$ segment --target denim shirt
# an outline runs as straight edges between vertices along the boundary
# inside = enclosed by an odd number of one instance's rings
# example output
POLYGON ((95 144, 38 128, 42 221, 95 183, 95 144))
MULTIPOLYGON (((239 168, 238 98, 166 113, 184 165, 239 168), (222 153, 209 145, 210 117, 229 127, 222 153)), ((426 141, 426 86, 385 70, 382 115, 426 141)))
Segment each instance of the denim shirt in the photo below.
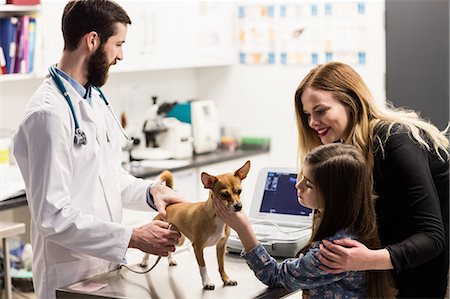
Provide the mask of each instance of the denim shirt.
MULTIPOLYGON (((309 294, 310 298, 365 298, 366 290, 364 285, 366 280, 364 271, 355 271, 345 272, 338 274, 331 274, 324 271, 319 268, 321 264, 316 255, 319 250, 319 246, 322 242, 317 240, 308 251, 297 258, 289 258, 280 263, 270 256, 263 246, 259 244, 249 251, 244 253, 243 256, 259 280, 270 287, 283 287, 289 290, 299 290, 297 289, 309 290, 309 294)), ((334 235, 325 239, 332 241, 343 238, 349 238, 356 239, 355 236, 342 229, 334 235)))

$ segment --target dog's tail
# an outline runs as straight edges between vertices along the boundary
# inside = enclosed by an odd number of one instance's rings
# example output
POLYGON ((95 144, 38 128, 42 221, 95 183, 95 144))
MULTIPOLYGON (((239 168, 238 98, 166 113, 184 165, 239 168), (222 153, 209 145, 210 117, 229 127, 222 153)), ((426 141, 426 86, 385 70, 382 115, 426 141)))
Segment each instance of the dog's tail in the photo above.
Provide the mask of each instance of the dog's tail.
POLYGON ((173 188, 173 176, 171 172, 167 170, 164 170, 159 176, 157 179, 155 183, 165 183, 167 187, 174 189, 173 188))

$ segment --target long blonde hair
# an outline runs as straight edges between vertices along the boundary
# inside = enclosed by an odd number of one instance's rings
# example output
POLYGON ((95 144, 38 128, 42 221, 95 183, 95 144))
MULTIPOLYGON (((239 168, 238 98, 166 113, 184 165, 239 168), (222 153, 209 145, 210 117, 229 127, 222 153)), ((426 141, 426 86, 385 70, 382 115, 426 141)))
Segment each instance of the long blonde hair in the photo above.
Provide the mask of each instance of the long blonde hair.
POLYGON ((321 144, 320 139, 314 130, 309 127, 308 119, 303 110, 301 99, 304 90, 309 87, 315 89, 330 92, 331 96, 350 108, 349 134, 344 142, 357 146, 364 154, 370 170, 373 166, 374 129, 386 129, 388 138, 393 126, 397 124, 403 125, 409 130, 411 138, 428 151, 435 151, 438 157, 445 162, 449 157, 449 141, 443 133, 439 131, 437 127, 421 118, 417 113, 411 110, 396 108, 390 105, 383 107, 378 106, 360 75, 347 64, 336 62, 331 62, 326 64, 320 65, 311 70, 301 82, 295 93, 295 106, 298 130, 299 152, 299 162, 303 160, 310 151, 321 144))

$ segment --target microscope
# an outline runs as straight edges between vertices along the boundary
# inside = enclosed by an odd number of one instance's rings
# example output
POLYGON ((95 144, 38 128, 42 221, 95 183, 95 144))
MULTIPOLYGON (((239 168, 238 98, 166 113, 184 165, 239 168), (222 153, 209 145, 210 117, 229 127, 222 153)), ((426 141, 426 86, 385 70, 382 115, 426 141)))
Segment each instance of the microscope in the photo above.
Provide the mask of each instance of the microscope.
POLYGON ((169 112, 178 102, 157 104, 157 97, 152 95, 152 105, 146 113, 144 122, 142 128, 140 141, 134 145, 130 152, 131 160, 162 160, 174 158, 177 159, 183 159, 192 157, 193 152, 192 147, 192 140, 191 125, 183 123, 174 118, 164 116, 169 112))

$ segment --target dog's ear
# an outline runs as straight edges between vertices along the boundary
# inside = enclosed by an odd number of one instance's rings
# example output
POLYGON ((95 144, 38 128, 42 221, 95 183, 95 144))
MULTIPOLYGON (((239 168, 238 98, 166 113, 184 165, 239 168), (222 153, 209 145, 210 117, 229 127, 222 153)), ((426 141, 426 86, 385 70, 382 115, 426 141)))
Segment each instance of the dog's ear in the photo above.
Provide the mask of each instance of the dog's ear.
POLYGON ((250 160, 246 161, 244 165, 236 171, 235 170, 234 176, 238 177, 241 180, 245 179, 250 169, 250 160))
POLYGON ((210 175, 204 172, 202 172, 201 175, 201 180, 204 186, 204 188, 208 189, 212 189, 217 180, 218 180, 217 177, 210 175))

